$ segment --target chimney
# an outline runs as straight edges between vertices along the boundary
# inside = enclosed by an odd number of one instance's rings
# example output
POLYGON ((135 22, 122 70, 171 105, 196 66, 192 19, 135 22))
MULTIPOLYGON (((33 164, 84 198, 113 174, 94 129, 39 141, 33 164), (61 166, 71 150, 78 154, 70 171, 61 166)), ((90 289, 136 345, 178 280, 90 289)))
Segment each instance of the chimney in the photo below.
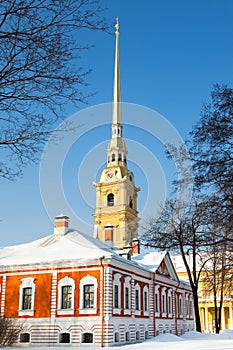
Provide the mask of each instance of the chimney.
POLYGON ((140 254, 140 243, 139 239, 135 238, 136 239, 133 239, 131 243, 132 249, 132 255, 139 254, 140 254))
POLYGON ((64 235, 68 232, 69 226, 69 217, 63 214, 58 215, 60 216, 55 217, 54 226, 54 234, 57 235, 64 235))
POLYGON ((105 231, 104 235, 105 233, 104 239, 106 244, 111 247, 113 246, 113 225, 109 224, 108 223, 105 227, 105 231))

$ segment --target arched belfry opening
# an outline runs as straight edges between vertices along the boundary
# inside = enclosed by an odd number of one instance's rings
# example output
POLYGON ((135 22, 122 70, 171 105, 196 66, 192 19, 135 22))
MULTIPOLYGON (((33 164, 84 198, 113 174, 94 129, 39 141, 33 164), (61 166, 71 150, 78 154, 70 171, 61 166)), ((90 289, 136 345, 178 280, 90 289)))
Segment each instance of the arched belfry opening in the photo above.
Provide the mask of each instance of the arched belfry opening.
POLYGON ((107 206, 114 206, 114 194, 113 193, 109 193, 107 197, 107 206))

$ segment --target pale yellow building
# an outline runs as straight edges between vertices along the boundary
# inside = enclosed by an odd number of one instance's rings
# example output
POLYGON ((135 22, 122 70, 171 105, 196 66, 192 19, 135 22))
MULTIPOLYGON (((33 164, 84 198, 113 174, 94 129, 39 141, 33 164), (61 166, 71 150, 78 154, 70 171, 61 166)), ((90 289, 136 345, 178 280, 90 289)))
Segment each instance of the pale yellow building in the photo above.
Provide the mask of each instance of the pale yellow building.
POLYGON ((112 113, 112 137, 108 145, 107 154, 107 167, 102 171, 98 183, 94 183, 96 190, 96 206, 94 215, 94 221, 96 236, 99 240, 105 242, 111 246, 122 248, 130 247, 138 249, 138 223, 139 221, 137 207, 137 193, 140 189, 135 186, 134 175, 127 167, 127 151, 124 139, 122 137, 122 112, 120 86, 119 40, 119 26, 117 21, 116 28, 116 44, 115 53, 114 76, 113 102, 112 113))
MULTIPOLYGON (((213 294, 208 291, 206 279, 205 274, 205 270, 201 274, 200 278, 198 291, 199 303, 199 309, 201 321, 202 331, 205 332, 215 332, 215 319, 214 298, 213 294)), ((225 291, 221 316, 221 329, 233 329, 233 294, 232 296, 229 290, 225 291)), ((171 256, 171 258, 175 267, 178 277, 182 280, 188 281, 188 278, 186 270, 180 255, 174 255, 176 256, 171 256)), ((191 256, 188 257, 191 259, 191 256)), ((218 304, 219 306, 219 299, 218 304)))

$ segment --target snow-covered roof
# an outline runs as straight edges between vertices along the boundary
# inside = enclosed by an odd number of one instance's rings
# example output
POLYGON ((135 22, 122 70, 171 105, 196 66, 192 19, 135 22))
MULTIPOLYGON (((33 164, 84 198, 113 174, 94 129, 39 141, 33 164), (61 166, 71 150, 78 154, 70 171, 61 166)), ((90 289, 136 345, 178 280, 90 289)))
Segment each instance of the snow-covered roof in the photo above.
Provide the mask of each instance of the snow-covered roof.
POLYGON ((146 266, 149 270, 154 271, 158 268, 164 258, 167 253, 166 251, 162 251, 158 252, 151 252, 143 254, 139 254, 135 256, 132 257, 132 260, 138 263, 138 264, 146 266))
POLYGON ((88 235, 70 229, 65 235, 51 235, 38 240, 32 241, 33 242, 12 246, 4 247, 0 248, 0 270, 2 266, 23 265, 42 263, 44 264, 59 261, 75 260, 84 262, 91 259, 97 259, 102 256, 109 257, 116 255, 113 250, 98 240, 88 235))
MULTIPOLYGON (((36 266, 45 267, 89 265, 96 264, 96 262, 100 257, 113 258, 144 270, 155 272, 158 268, 166 256, 167 252, 151 252, 132 256, 132 261, 128 260, 120 256, 127 256, 128 250, 123 250, 109 247, 104 243, 89 235, 70 229, 66 234, 53 234, 32 242, 13 246, 4 247, 0 248, 0 271, 3 271, 15 269, 24 269, 33 268, 36 266)), ((170 271, 170 275, 175 278, 175 274, 170 271)), ((171 271, 173 267, 169 267, 171 271)), ((166 259, 168 264, 169 265, 168 259, 166 259)))
MULTIPOLYGON (((186 269, 183 261, 182 256, 177 254, 178 255, 172 255, 170 256, 173 263, 177 272, 177 273, 186 272, 186 269)), ((190 255, 191 256, 187 256, 187 260, 190 265, 192 261, 191 260, 192 256, 190 255)))
MULTIPOLYGON (((205 264, 205 268, 210 269, 212 269, 213 268, 212 263, 210 259, 210 255, 207 254, 209 253, 201 252, 203 253, 199 253, 196 257, 196 265, 197 271, 198 271, 203 268, 203 264, 205 264)), ((174 265, 177 272, 178 273, 187 273, 186 268, 184 264, 182 256, 179 254, 175 255, 170 255, 172 261, 174 265)), ((193 262, 193 255, 191 254, 187 255, 185 255, 187 262, 191 270, 192 270, 193 262)))

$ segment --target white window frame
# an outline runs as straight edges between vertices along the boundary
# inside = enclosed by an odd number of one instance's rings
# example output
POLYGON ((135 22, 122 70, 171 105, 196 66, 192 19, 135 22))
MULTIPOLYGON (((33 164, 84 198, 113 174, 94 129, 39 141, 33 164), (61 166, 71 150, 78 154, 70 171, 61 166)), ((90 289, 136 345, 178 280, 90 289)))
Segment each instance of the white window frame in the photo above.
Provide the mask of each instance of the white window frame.
POLYGON ((131 282, 131 278, 132 277, 128 276, 126 278, 125 276, 124 285, 124 314, 130 315, 131 313, 131 285, 130 280, 131 282), (126 308, 126 301, 125 297, 126 293, 126 288, 128 288, 128 299, 129 297, 128 302, 128 306, 130 307, 126 308))
POLYGON ((183 311, 184 307, 183 302, 183 295, 180 294, 179 297, 179 317, 183 317, 183 311))
POLYGON ((137 283, 135 286, 135 315, 141 315, 141 288, 139 284, 137 283), (137 311, 136 306, 136 289, 138 292, 138 298, 139 296, 138 304, 139 308, 137 311))
POLYGON ((173 311, 173 302, 172 293, 172 289, 169 289, 167 295, 167 309, 168 317, 172 317, 173 311), (170 299, 170 304, 169 302, 170 299))
POLYGON ((166 294, 167 288, 165 287, 162 288, 162 294, 161 292, 162 298, 162 317, 166 317, 167 315, 167 292, 166 294))
POLYGON ((19 306, 18 315, 21 316, 34 316, 35 309, 34 311, 35 294, 36 286, 34 282, 35 278, 29 277, 26 278, 24 278, 20 279, 22 283, 21 283, 20 287, 19 298, 19 306), (31 307, 31 309, 27 310, 23 310, 23 290, 26 288, 32 288, 31 307))
POLYGON ((115 275, 114 273, 113 288, 113 313, 116 314, 120 314, 121 312, 121 283, 120 278, 121 280, 121 274, 117 273, 115 275), (115 302, 115 297, 114 293, 115 285, 118 286, 118 308, 116 308, 114 304, 115 302))
MULTIPOLYGON (((157 302, 158 300, 157 307, 158 305, 158 309, 156 312, 156 302, 155 303, 155 315, 158 316, 160 315, 160 293, 159 289, 160 287, 161 286, 157 285, 155 287, 155 296, 156 296, 157 296, 157 302)), ((155 302, 156 300, 156 298, 156 297, 155 298, 155 302)))
POLYGON ((186 292, 185 299, 185 312, 184 313, 186 316, 187 318, 189 315, 189 296, 186 292))
POLYGON ((149 314, 149 290, 147 285, 145 285, 143 289, 143 311, 145 316, 148 316, 149 314), (145 292, 147 292, 147 310, 145 310, 145 292))
POLYGON ((58 309, 57 311, 58 315, 73 314, 74 314, 74 297, 75 285, 75 281, 71 278, 67 276, 63 277, 58 283, 58 309), (62 309, 62 287, 66 287, 64 286, 71 286, 72 288, 72 293, 71 308, 66 309, 62 309))
POLYGON ((80 290, 79 313, 82 314, 96 314, 97 312, 97 296, 98 284, 97 280, 94 276, 88 275, 87 275, 80 280, 80 287, 79 285, 80 290), (84 286, 87 285, 94 285, 94 307, 92 308, 83 308, 84 298, 84 286))
POLYGON ((193 298, 191 294, 190 293, 189 302, 189 317, 192 318, 193 318, 193 298))

